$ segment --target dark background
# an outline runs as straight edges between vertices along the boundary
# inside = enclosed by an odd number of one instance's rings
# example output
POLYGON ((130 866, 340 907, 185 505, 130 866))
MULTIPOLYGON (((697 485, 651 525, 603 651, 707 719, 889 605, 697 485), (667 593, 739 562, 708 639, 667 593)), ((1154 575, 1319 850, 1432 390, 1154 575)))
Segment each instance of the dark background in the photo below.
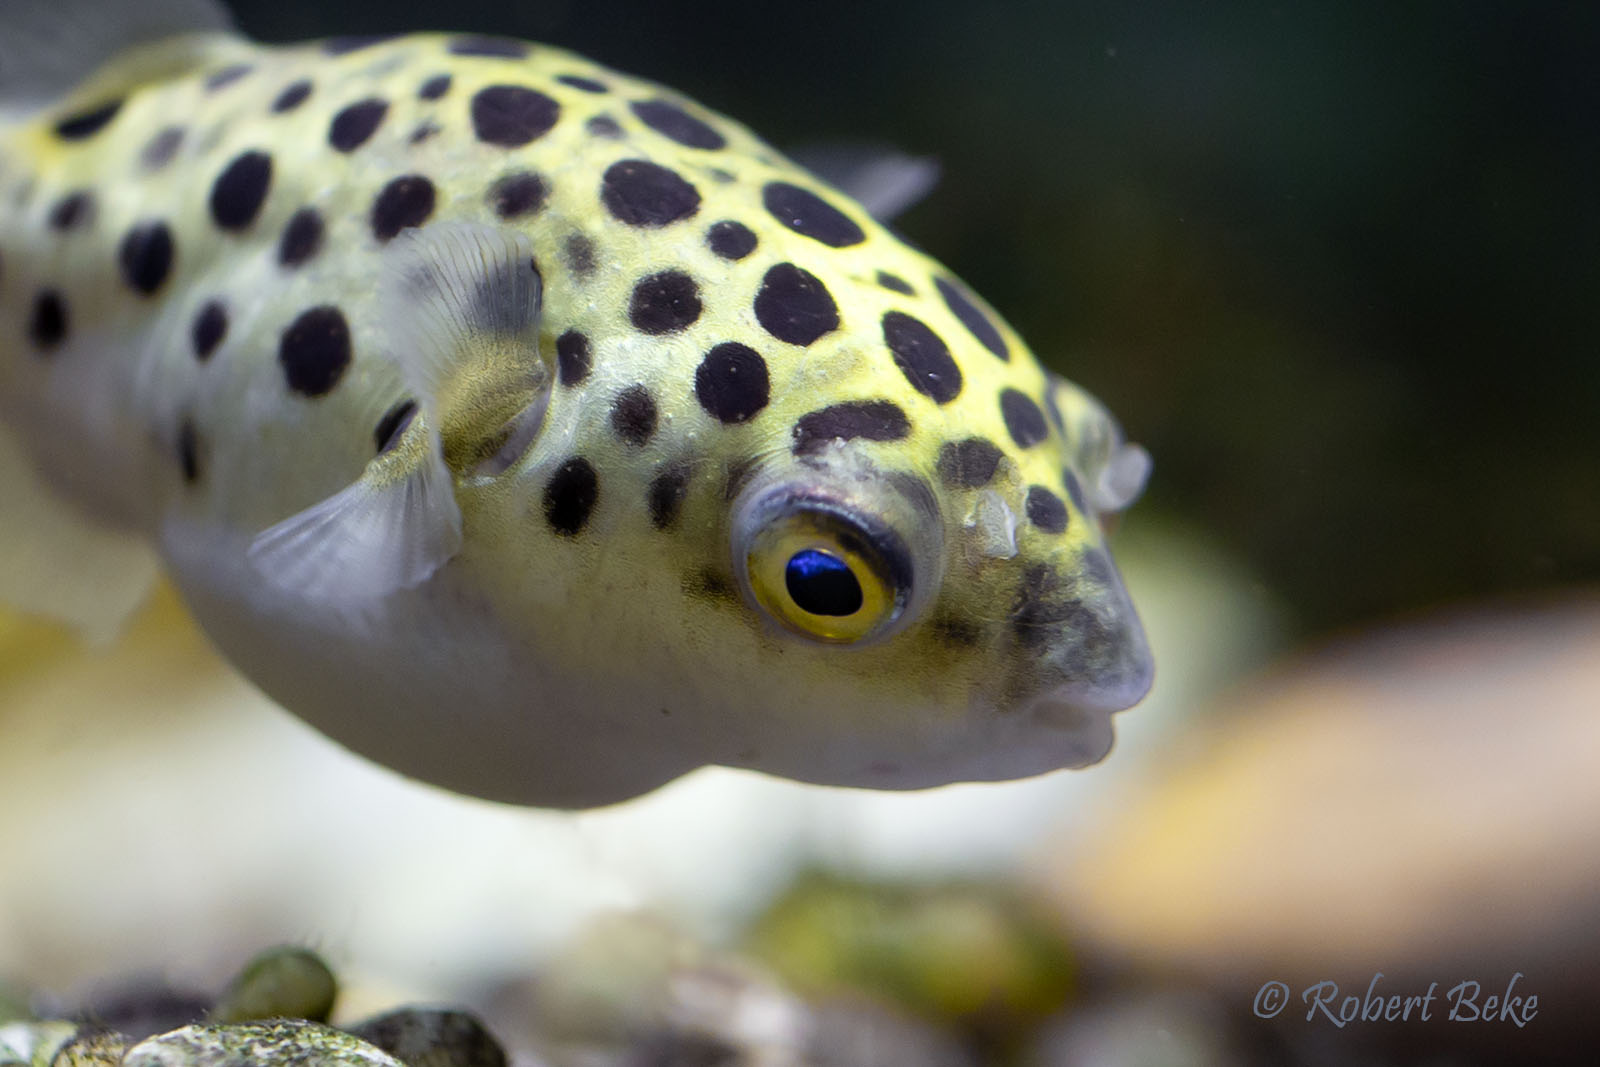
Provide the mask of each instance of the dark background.
POLYGON ((945 178, 933 195, 899 221, 904 233, 955 269, 1007 316, 1045 361, 1100 395, 1156 457, 1155 480, 1134 521, 1183 520, 1219 539, 1268 583, 1302 636, 1443 603, 1503 596, 1600 578, 1600 363, 1597 353, 1600 5, 1451 3, 1301 5, 862 3, 554 3, 233 0, 242 28, 265 41, 371 31, 460 29, 541 39, 678 88, 785 147, 841 137, 874 139, 941 159, 945 178))

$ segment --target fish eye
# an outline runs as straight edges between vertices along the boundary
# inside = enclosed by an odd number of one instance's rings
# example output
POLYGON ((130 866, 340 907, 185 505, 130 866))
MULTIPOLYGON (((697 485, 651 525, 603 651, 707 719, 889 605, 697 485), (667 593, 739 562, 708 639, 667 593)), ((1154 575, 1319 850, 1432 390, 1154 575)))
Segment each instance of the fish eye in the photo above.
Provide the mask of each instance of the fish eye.
POLYGON ((744 554, 745 579, 758 607, 788 629, 822 643, 851 644, 884 635, 903 614, 911 592, 911 567, 904 545, 892 531, 820 502, 796 502, 796 506, 776 512, 751 538, 744 554))

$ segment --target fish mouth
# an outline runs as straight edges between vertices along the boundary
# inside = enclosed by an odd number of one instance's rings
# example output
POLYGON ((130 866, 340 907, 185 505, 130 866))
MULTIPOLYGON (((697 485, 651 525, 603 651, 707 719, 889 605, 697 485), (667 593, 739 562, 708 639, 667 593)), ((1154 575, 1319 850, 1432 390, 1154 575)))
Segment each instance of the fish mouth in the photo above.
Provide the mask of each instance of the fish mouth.
POLYGON ((1025 706, 1024 715, 1052 735, 1052 743, 1067 761, 1062 765, 1080 767, 1100 761, 1109 753, 1113 739, 1112 716, 1141 702, 1153 686, 1155 671, 1153 657, 1145 631, 1121 581, 1109 562, 1084 606, 1089 610, 1074 616, 1078 626, 1063 627, 1044 657, 1050 684, 1041 688, 1025 706))
POLYGON ((1139 703, 1152 687, 1154 675, 1154 665, 1140 634, 1140 649, 1120 659, 1115 670, 1088 678, 1068 681, 1040 694, 1024 710, 1028 720, 1049 731, 1060 766, 1078 768, 1100 762, 1110 753, 1114 739, 1112 716, 1139 703))
POLYGON ((1133 707, 1147 695, 1154 682, 1154 662, 1142 628, 1134 617, 1124 629, 1117 654, 1108 662, 1098 665, 1091 673, 1059 683, 1035 700, 1035 707, 1063 706, 1090 713, 1107 715, 1133 707))

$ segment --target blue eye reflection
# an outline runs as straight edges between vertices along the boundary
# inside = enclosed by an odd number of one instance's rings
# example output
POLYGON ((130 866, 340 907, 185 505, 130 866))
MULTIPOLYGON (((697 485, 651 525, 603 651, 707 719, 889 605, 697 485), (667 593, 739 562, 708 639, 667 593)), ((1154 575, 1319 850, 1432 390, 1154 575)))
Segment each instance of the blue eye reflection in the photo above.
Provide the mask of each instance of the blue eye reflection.
POLYGON ((810 614, 839 617, 853 615, 862 608, 863 594, 857 579, 847 564, 835 556, 816 549, 807 549, 796 553, 788 562, 785 572, 785 582, 788 593, 796 605, 810 614))

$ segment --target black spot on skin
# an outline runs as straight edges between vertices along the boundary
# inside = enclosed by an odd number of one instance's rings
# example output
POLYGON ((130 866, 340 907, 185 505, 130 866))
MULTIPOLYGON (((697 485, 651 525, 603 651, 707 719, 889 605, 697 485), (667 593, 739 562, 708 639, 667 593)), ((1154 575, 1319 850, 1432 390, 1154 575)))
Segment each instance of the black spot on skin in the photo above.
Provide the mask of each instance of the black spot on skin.
POLYGON ((199 480, 198 434, 192 418, 184 418, 180 423, 177 439, 177 451, 183 480, 188 484, 194 484, 199 480))
POLYGON ((636 384, 625 389, 614 398, 610 413, 610 420, 613 431, 626 443, 638 447, 647 443, 654 434, 658 421, 658 410, 652 395, 646 387, 636 384))
POLYGON ((141 150, 140 159, 142 165, 146 170, 154 171, 165 167, 175 156, 185 137, 184 129, 177 126, 169 126, 158 132, 141 150))
POLYGON ((588 238, 581 234, 574 233, 568 236, 563 247, 564 258, 570 271, 580 278, 589 276, 595 268, 595 252, 593 244, 588 238))
POLYGON ((448 53, 458 56, 467 56, 518 59, 525 59, 529 53, 529 47, 522 42, 506 38, 489 36, 468 36, 453 40, 448 47, 448 53))
POLYGON ((716 181, 723 184, 729 184, 736 180, 736 176, 727 170, 722 168, 713 167, 707 169, 706 173, 716 181))
POLYGON ((171 271, 174 255, 174 247, 170 229, 164 222, 158 221, 138 224, 129 230, 119 245, 118 259, 124 281, 137 292, 143 295, 153 294, 162 286, 171 271))
POLYGON ((758 243, 756 235, 747 227, 737 221, 723 220, 712 225, 707 232, 706 242, 709 249, 715 254, 725 259, 736 261, 742 259, 753 251, 758 243))
POLYGON ((240 63, 225 67, 209 75, 204 82, 204 86, 207 91, 216 91, 239 80, 253 71, 253 65, 245 63, 240 63))
POLYGON ((87 139, 100 131, 114 119, 123 104, 123 100, 119 98, 108 102, 92 109, 64 117, 55 124, 54 131, 61 140, 72 141, 87 139))
POLYGON ((629 106, 633 113, 650 128, 676 142, 687 147, 710 150, 720 149, 726 146, 726 140, 720 133, 703 121, 689 114, 677 106, 665 100, 635 101, 629 106))
POLYGON ((440 74, 431 77, 424 82, 418 90, 418 97, 423 100, 435 101, 447 94, 452 84, 452 76, 448 74, 440 74))
POLYGON ((983 487, 992 480, 1003 454, 999 448, 984 438, 972 437, 961 441, 946 444, 941 450, 937 464, 938 473, 944 485, 952 489, 974 489, 983 487))
POLYGON ((930 621, 930 630, 935 638, 942 644, 958 648, 968 648, 976 646, 982 638, 982 631, 977 625, 959 616, 951 614, 939 614, 930 621))
POLYGON ((67 195, 53 205, 48 215, 48 223, 51 228, 58 231, 67 231, 87 221, 93 213, 93 199, 90 193, 80 190, 67 195))
POLYGON ((375 200, 371 216, 371 224, 374 235, 380 242, 387 242, 405 228, 423 225, 432 214, 436 196, 432 182, 420 175, 406 175, 388 182, 375 200))
POLYGON ((557 468, 544 489, 543 510, 547 522, 556 533, 565 536, 576 536, 586 524, 598 497, 598 478, 593 466, 583 457, 573 457, 557 468))
POLYGON ((386 116, 389 104, 382 99, 369 98, 347 106, 336 113, 330 124, 327 138, 330 146, 340 152, 349 153, 364 144, 375 132, 386 116))
POLYGON ((584 92, 599 94, 607 92, 609 88, 603 83, 587 77, 575 75, 562 75, 556 79, 560 83, 584 92))
POLYGON ((897 311, 888 311, 882 319, 882 329, 885 342, 891 350, 895 362, 913 388, 941 404, 949 403, 958 396, 962 388, 962 376, 944 341, 927 325, 910 315, 897 311))
POLYGON ((723 603, 736 603, 739 599, 739 594, 729 577, 717 571, 707 568, 684 576, 681 586, 684 595, 691 598, 723 603))
POLYGON ((878 271, 876 277, 878 284, 883 288, 906 295, 914 295, 914 289, 905 281, 897 275, 884 271, 878 271))
POLYGON ((865 241, 865 234, 855 222, 814 193, 798 186, 782 182, 773 182, 766 185, 763 191, 763 201, 768 212, 789 229, 832 247, 846 247, 865 241))
POLYGON ((952 282, 938 277, 934 282, 947 307, 975 338, 1001 360, 1009 360, 1009 349, 999 331, 989 318, 962 289, 952 282))
POLYGON ((695 376, 695 391, 697 400, 706 412, 724 424, 736 424, 748 421, 768 404, 770 397, 770 376, 765 360, 753 349, 739 342, 726 342, 713 347, 698 366, 695 376))
POLYGON ((500 218, 509 219, 530 215, 540 210, 545 204, 549 191, 548 187, 541 177, 531 172, 519 172, 501 177, 491 185, 487 197, 488 204, 500 218))
POLYGON ((1105 625, 1094 612, 1073 596, 1071 588, 1049 564, 1032 564, 1025 570, 1011 613, 1011 628, 1019 643, 1026 649, 1035 650, 1064 629, 1070 629, 1081 636, 1083 645, 1104 645, 1110 638, 1105 625))
POLYGON ((635 285, 630 299, 629 320, 635 328, 649 335, 661 335, 681 331, 694 323, 700 315, 702 307, 697 285, 689 275, 679 270, 667 270, 643 278, 635 285))
POLYGON ((1065 531, 1068 521, 1068 514, 1065 506, 1061 499, 1044 486, 1035 485, 1030 487, 1026 500, 1026 512, 1030 522, 1036 527, 1047 533, 1058 534, 1065 531))
POLYGON ((390 408, 375 426, 373 436, 376 452, 381 454, 390 450, 398 443, 401 435, 408 426, 418 409, 417 403, 412 398, 405 398, 390 408))
POLYGON ((600 198, 612 216, 629 225, 643 227, 661 227, 696 214, 702 199, 694 186, 670 169, 645 160, 625 160, 612 165, 604 172, 600 198))
POLYGON ((1007 388, 1000 394, 1000 406, 1004 422, 1014 442, 1021 448, 1027 448, 1047 438, 1049 432, 1044 414, 1033 400, 1018 390, 1007 388))
POLYGON ((263 152, 253 150, 245 152, 234 158, 213 183, 210 196, 211 215, 220 229, 238 231, 246 228, 254 221, 264 202, 271 182, 273 167, 271 157, 263 152))
POLYGON ((430 121, 424 121, 418 125, 408 137, 408 144, 418 145, 441 132, 441 127, 430 121))
POLYGON ((64 299, 57 290, 47 289, 39 292, 35 297, 29 319, 28 335, 33 345, 43 353, 47 353, 58 347, 66 337, 68 330, 68 313, 64 299))
POLYGON ((300 79, 285 87, 274 100, 271 106, 271 112, 280 114, 291 111, 300 106, 312 94, 313 84, 309 79, 300 79))
POLYGON ((1080 482, 1075 473, 1070 469, 1064 469, 1062 473, 1063 481, 1063 486, 1074 507, 1081 514, 1089 516, 1090 512, 1080 482))
POLYGON ((675 523, 687 493, 689 470, 688 465, 677 464, 662 470, 650 483, 647 493, 647 505, 652 526, 658 530, 667 529, 675 523))
POLYGON ((523 86, 495 85, 479 90, 472 98, 470 111, 475 134, 484 143, 507 147, 518 147, 532 142, 553 127, 559 117, 560 107, 555 100, 541 93, 523 86))
POLYGON ((324 305, 303 311, 284 332, 280 340, 279 363, 290 391, 308 398, 321 397, 334 389, 350 362, 352 354, 350 333, 344 315, 336 306, 324 305))
POLYGON ((809 413, 799 420, 793 430, 793 452, 797 455, 807 455, 820 451, 834 440, 864 439, 874 441, 890 441, 903 439, 910 434, 910 423, 900 406, 886 401, 857 401, 835 405, 809 413))
POLYGON ((200 308, 191 326, 191 342, 194 354, 200 362, 208 361, 227 334, 228 323, 227 310, 220 300, 210 300, 200 308))
POLYGON ((324 233, 324 224, 320 213, 312 207, 302 207, 292 216, 284 228, 278 247, 278 261, 285 269, 299 267, 316 255, 322 244, 324 233))
POLYGON ((398 35, 392 34, 371 34, 367 35, 345 35, 328 38, 323 43, 323 52, 330 56, 340 56, 394 39, 398 35))
POLYGON ((562 386, 574 386, 582 383, 588 376, 592 368, 592 359, 590 343, 586 335, 576 330, 567 330, 556 341, 558 380, 562 386))
POLYGON ((759 323, 771 335, 781 341, 802 346, 810 344, 838 327, 840 323, 837 306, 823 282, 813 274, 790 263, 781 263, 767 270, 754 301, 754 310, 759 323))
POLYGON ((606 139, 616 139, 622 135, 622 130, 619 124, 612 118, 606 115, 597 115, 587 121, 586 128, 590 135, 606 139))

